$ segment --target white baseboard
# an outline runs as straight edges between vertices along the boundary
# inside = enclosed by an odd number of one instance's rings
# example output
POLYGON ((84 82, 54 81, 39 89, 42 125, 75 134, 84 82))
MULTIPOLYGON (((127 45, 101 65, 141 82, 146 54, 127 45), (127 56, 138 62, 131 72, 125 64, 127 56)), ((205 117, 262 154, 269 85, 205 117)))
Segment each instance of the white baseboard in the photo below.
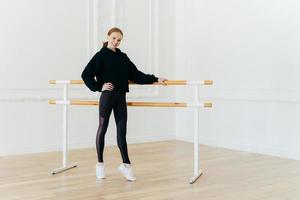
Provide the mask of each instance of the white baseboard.
MULTIPOLYGON (((57 144, 47 144, 49 145, 31 146, 22 146, 24 147, 17 146, 19 147, 13 146, 1 147, 0 150, 0 156, 19 155, 24 154, 39 153, 46 152, 61 151, 62 147, 61 145, 57 144)), ((171 140, 175 140, 175 135, 173 134, 162 134, 159 136, 141 136, 135 137, 131 136, 127 137, 127 140, 128 144, 144 143, 149 142, 153 142, 171 140)), ((84 141, 70 141, 69 144, 69 150, 74 149, 91 148, 95 148, 95 140, 88 140, 84 141)), ((107 137, 105 142, 107 146, 111 146, 116 145, 116 141, 115 138, 111 138, 107 137)))
MULTIPOLYGON (((216 147, 225 148, 253 153, 266 154, 264 155, 276 156, 291 159, 300 160, 300 156, 298 152, 292 151, 285 149, 279 149, 272 147, 268 147, 244 143, 235 143, 231 141, 226 141, 222 139, 215 139, 200 137, 200 144, 212 146, 216 147)), ((16 147, 14 146, 8 147, 4 147, 0 148, 0 156, 19 155, 24 154, 39 153, 46 152, 61 151, 61 145, 55 144, 50 144, 48 145, 34 146, 26 147, 28 146, 19 147, 21 146, 16 147)), ((163 134, 159 136, 145 136, 131 137, 127 137, 128 144, 133 144, 150 142, 154 142, 170 140, 179 140, 189 142, 193 142, 193 140, 189 138, 177 138, 172 134, 163 134)), ((85 141, 73 141, 69 142, 69 149, 95 148, 95 140, 87 140, 85 141)), ((113 138, 106 138, 106 146, 112 146, 116 145, 116 140, 113 138)))
MULTIPOLYGON (((199 137, 199 143, 205 145, 216 147, 225 148, 239 151, 243 151, 251 153, 264 154, 264 155, 275 156, 290 159, 300 160, 300 156, 298 152, 290 150, 284 149, 280 149, 269 146, 260 146, 259 144, 253 145, 255 144, 243 143, 237 143, 223 139, 216 139, 201 137, 199 137)), ((179 140, 189 142, 193 142, 193 140, 189 138, 178 138, 177 136, 176 140, 179 140)))

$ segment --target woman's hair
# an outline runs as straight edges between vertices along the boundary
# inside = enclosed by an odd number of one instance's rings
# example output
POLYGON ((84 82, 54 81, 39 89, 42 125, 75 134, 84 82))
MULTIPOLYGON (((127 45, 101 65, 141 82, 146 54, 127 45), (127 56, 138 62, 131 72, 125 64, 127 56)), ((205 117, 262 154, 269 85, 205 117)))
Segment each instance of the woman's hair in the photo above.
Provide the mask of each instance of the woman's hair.
MULTIPOLYGON (((122 30, 116 27, 114 27, 110 29, 107 34, 109 36, 114 32, 119 32, 123 37, 123 33, 122 30)), ((105 42, 103 42, 103 47, 107 47, 108 43, 107 41, 105 42)))

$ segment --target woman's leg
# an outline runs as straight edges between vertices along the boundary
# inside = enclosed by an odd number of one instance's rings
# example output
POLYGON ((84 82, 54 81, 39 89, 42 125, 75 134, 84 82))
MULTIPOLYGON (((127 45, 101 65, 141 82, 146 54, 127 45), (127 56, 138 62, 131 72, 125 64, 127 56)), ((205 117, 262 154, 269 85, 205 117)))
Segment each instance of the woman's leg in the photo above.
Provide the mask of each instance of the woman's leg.
POLYGON ((103 91, 101 95, 99 105, 99 124, 97 132, 96 141, 96 145, 98 160, 98 162, 103 162, 103 154, 105 142, 105 136, 109 122, 109 118, 111 114, 112 108, 112 95, 110 92, 106 91, 103 91))
POLYGON ((120 92, 118 95, 118 100, 115 105, 113 109, 114 113, 115 120, 117 128, 117 139, 118 147, 119 147, 123 162, 123 163, 130 164, 130 162, 128 154, 126 137, 127 119, 127 110, 126 97, 126 93, 120 92))

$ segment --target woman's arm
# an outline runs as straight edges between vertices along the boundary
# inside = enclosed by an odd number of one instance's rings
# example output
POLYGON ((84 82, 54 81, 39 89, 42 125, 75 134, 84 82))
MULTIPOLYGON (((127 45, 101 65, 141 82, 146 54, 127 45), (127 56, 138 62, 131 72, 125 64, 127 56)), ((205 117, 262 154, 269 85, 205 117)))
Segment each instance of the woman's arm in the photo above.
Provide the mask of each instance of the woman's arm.
POLYGON ((152 74, 146 74, 138 70, 134 63, 128 58, 126 54, 125 54, 127 62, 128 62, 129 80, 135 83, 140 84, 150 84, 156 82, 158 82, 158 77, 157 77, 152 74))
POLYGON ((81 77, 86 85, 90 90, 95 92, 96 91, 100 91, 101 89, 101 88, 97 82, 95 78, 96 74, 96 70, 97 64, 99 64, 96 59, 98 58, 96 58, 98 54, 96 54, 89 62, 83 71, 81 75, 81 77))

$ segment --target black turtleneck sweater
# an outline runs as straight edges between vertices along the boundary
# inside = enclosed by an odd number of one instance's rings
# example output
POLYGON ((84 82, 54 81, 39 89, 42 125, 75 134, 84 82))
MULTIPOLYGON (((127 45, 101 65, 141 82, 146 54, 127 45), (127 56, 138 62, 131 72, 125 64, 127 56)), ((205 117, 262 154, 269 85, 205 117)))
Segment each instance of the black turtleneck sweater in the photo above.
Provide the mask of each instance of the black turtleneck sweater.
POLYGON ((150 84, 158 81, 158 78, 153 75, 145 74, 137 69, 137 68, 125 54, 120 49, 116 48, 116 52, 108 48, 104 47, 98 52, 94 56, 87 65, 82 73, 81 77, 87 86, 91 91, 101 91, 102 87, 104 83, 108 82, 112 83, 114 87, 114 91, 120 91, 129 92, 128 80, 138 84, 150 84))

